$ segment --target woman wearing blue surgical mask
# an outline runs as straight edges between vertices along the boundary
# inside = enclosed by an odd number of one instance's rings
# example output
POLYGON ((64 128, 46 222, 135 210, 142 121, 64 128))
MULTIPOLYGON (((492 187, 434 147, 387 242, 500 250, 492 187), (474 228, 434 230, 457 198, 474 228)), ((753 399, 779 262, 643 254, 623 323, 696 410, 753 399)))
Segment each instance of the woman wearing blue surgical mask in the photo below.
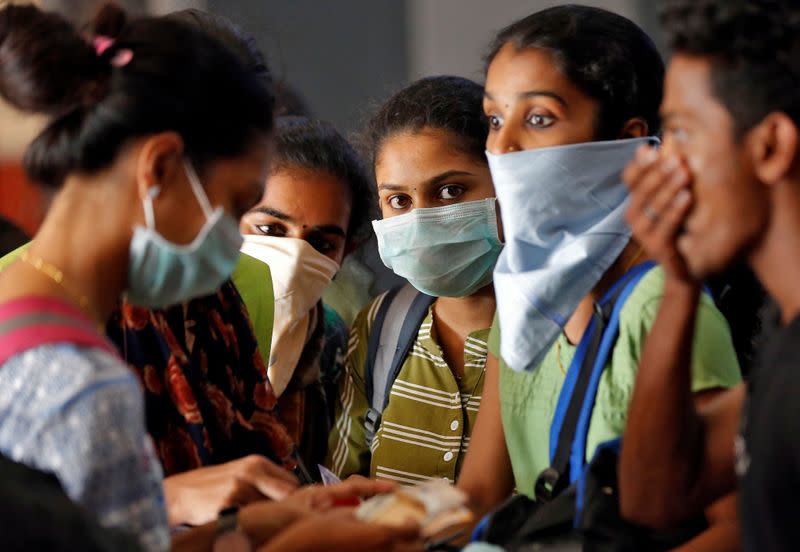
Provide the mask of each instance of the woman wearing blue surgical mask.
MULTIPOLYGON (((0 450, 18 461, 55 474, 68 495, 104 524, 136 535, 142 550, 166 550, 170 543, 161 470, 145 428, 144 403, 139 382, 103 335, 102 327, 122 295, 141 306, 160 307, 214 291, 229 276, 237 260, 241 240, 236 219, 260 199, 268 166, 274 101, 261 82, 217 41, 174 20, 147 18, 128 20, 124 13, 109 4, 99 14, 88 41, 62 18, 29 6, 0 9, 0 95, 18 108, 46 115, 47 125, 26 151, 25 168, 34 181, 58 193, 33 244, 0 275, 0 450)), ((263 543, 308 514, 308 493, 285 505, 263 503, 225 513, 220 522, 174 538, 176 549, 242 548, 263 543)), ((391 536, 339 514, 340 530, 333 543, 361 542, 370 538, 413 537, 413 530, 391 536)), ((330 520, 309 517, 303 532, 330 525, 330 520)), ((175 399, 194 414, 197 407, 182 395, 175 399)), ((290 533, 284 546, 299 540, 290 533)))
POLYGON ((410 484, 433 478, 457 479, 482 395, 488 333, 495 307, 491 275, 502 246, 491 179, 483 150, 487 132, 481 109, 482 88, 471 81, 455 77, 432 77, 417 82, 391 97, 373 117, 367 130, 383 220, 373 222, 382 261, 411 285, 381 295, 360 313, 351 332, 346 368, 340 387, 340 403, 330 443, 327 464, 340 478, 355 473, 410 484))
MULTIPOLYGON (((627 195, 620 173, 639 145, 658 132, 663 64, 651 39, 628 19, 603 10, 579 6, 562 6, 538 12, 501 30, 492 44, 487 64, 484 107, 489 127, 487 154, 501 210, 507 244, 494 273, 499 313, 493 327, 485 393, 471 448, 459 485, 470 495, 476 513, 485 513, 501 503, 515 490, 536 499, 538 483, 545 482, 544 492, 570 482, 570 472, 578 473, 600 443, 622 436, 639 355, 661 299, 663 271, 649 267, 623 218, 627 195), (635 277, 641 277, 620 306, 619 333, 591 389, 596 396, 577 429, 584 450, 573 448, 565 471, 553 480, 539 478, 555 463, 558 439, 580 367, 577 350, 607 292, 635 277)), ((740 380, 739 369, 727 325, 709 298, 705 298, 695 325, 697 347, 693 358, 695 399, 703 403, 740 380)))

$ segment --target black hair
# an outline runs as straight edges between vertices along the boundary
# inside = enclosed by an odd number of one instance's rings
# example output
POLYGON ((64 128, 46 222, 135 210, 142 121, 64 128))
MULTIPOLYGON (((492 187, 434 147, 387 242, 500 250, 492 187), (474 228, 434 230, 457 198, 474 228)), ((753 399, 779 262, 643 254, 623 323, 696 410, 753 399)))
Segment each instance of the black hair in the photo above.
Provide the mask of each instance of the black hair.
POLYGON ((0 216, 0 258, 15 250, 30 241, 30 239, 25 232, 9 220, 4 217, 0 216))
POLYGON ((185 24, 205 33, 218 41, 234 53, 245 66, 250 71, 259 79, 267 92, 273 96, 277 95, 276 84, 255 38, 227 18, 195 8, 191 8, 170 13, 164 18, 185 24))
POLYGON ((768 331, 777 327, 771 323, 771 317, 765 309, 769 304, 768 295, 752 270, 743 262, 730 267, 722 273, 709 279, 707 284, 716 305, 728 322, 734 347, 743 375, 747 376, 768 331))
POLYGON ((800 125, 800 35, 800 4, 790 0, 673 0, 667 2, 662 13, 662 21, 668 36, 669 45, 677 53, 706 57, 711 60, 711 82, 713 93, 731 114, 738 138, 772 111, 782 111, 800 125))
POLYGON ((273 127, 274 98, 269 89, 227 48, 212 37, 185 24, 165 18, 148 17, 129 20, 123 10, 107 3, 90 26, 89 37, 106 36, 114 41, 101 55, 73 27, 59 16, 42 12, 36 7, 11 5, 0 10, 0 94, 19 108, 52 114, 49 126, 29 145, 23 164, 32 180, 50 188, 58 188, 70 172, 91 173, 108 166, 130 139, 158 132, 175 131, 183 138, 186 155, 201 172, 212 160, 240 155, 255 144, 255 139, 269 134, 273 127), (128 51, 134 56, 125 64, 115 64, 111 61, 128 51))
POLYGON ((391 96, 372 117, 367 125, 364 140, 373 168, 381 147, 387 138, 405 132, 416 132, 428 128, 447 131, 453 136, 452 145, 471 155, 478 161, 486 163, 485 146, 488 133, 488 127, 483 111, 483 87, 469 79, 453 76, 434 76, 419 80, 391 96))
POLYGON ((359 155, 353 147, 333 126, 328 123, 303 117, 282 117, 277 119, 275 135, 275 147, 272 172, 284 168, 301 168, 324 172, 341 179, 348 189, 351 206, 350 218, 347 231, 347 240, 357 240, 364 238, 370 227, 369 223, 375 216, 376 199, 373 184, 359 155))
POLYGON ((603 9, 578 5, 562 5, 534 13, 502 29, 492 41, 486 60, 486 69, 505 44, 511 44, 518 49, 536 48, 549 52, 565 76, 581 90, 599 103, 599 110, 595 126, 595 135, 598 140, 618 139, 625 123, 632 118, 641 118, 648 124, 648 132, 652 135, 658 134, 660 127, 659 108, 662 96, 664 63, 654 42, 641 28, 625 17, 603 9))
POLYGON ((313 118, 313 113, 304 97, 299 90, 284 80, 276 82, 275 86, 276 98, 276 102, 275 113, 276 117, 286 117, 293 116, 313 118))

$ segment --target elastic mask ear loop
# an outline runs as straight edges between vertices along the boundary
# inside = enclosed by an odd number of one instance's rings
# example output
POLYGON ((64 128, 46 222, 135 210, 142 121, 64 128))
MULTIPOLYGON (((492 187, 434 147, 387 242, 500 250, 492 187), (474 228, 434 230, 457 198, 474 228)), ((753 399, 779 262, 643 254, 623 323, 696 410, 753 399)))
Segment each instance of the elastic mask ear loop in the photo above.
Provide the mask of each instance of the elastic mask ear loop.
POLYGON ((184 164, 187 175, 194 194, 196 197, 207 219, 211 218, 213 214, 213 210, 206 194, 201 184, 198 176, 191 163, 188 159, 184 159, 184 164))
POLYGON ((148 229, 155 230, 155 225, 153 203, 153 199, 160 194, 160 186, 151 186, 148 190, 143 202, 143 207, 146 225, 148 229))

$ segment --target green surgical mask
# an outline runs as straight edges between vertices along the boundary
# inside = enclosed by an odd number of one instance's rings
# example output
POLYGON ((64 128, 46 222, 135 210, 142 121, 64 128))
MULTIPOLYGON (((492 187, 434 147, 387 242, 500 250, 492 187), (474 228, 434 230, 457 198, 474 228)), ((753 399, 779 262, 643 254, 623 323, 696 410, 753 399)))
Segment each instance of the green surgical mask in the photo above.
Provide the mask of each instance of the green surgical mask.
POLYGON ((468 296, 492 282, 492 275, 496 261, 503 247, 498 234, 495 197, 483 200, 460 203, 444 207, 415 209, 405 214, 373 222, 381 258, 385 265, 398 275, 407 279, 416 289, 431 296, 458 297, 468 296))

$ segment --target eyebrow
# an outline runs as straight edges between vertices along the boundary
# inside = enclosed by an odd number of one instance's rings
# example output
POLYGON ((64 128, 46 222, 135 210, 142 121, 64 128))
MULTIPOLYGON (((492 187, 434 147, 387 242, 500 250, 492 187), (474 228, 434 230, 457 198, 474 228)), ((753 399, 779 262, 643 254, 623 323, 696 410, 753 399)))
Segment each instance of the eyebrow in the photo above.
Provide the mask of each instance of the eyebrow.
POLYGON ((336 235, 345 238, 347 237, 344 229, 336 225, 320 225, 318 226, 313 226, 312 230, 319 233, 336 235))
POLYGON ((263 206, 259 206, 254 208, 249 212, 254 213, 259 213, 271 216, 285 222, 295 222, 295 219, 289 215, 278 210, 270 207, 263 206))
MULTIPOLYGON (((517 99, 524 99, 541 96, 548 97, 557 101, 565 107, 567 107, 567 102, 559 95, 553 92, 542 90, 532 90, 519 93, 516 96, 517 99)), ((489 100, 496 101, 488 91, 484 91, 484 97, 489 100)))
MULTIPOLYGON (((279 210, 265 206, 261 206, 253 209, 249 212, 264 214, 285 222, 296 224, 296 220, 289 215, 279 210)), ((336 235, 345 238, 347 237, 345 230, 339 226, 335 225, 318 225, 311 228, 312 231, 320 233, 336 235)))
MULTIPOLYGON (((475 176, 475 174, 467 171, 451 170, 439 174, 421 183, 421 186, 429 187, 434 186, 452 177, 461 176, 475 176)), ((405 186, 388 183, 383 183, 378 186, 378 190, 399 191, 403 191, 408 188, 405 186)))

